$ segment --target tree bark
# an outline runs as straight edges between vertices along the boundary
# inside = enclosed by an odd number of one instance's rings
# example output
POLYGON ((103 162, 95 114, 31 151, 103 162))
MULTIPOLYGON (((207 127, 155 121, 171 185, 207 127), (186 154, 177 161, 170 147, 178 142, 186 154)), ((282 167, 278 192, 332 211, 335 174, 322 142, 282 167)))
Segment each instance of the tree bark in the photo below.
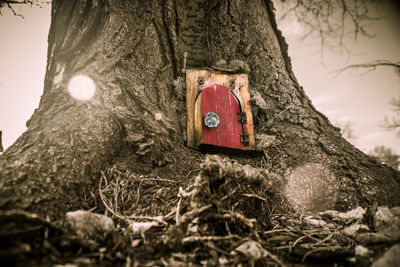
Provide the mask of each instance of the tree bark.
POLYGON ((20 208, 45 214, 58 215, 75 208, 88 206, 88 196, 98 185, 99 173, 108 163, 120 161, 129 156, 131 162, 137 162, 136 172, 144 171, 143 165, 155 166, 168 164, 177 169, 186 164, 182 161, 167 163, 172 151, 185 144, 186 113, 184 91, 180 71, 183 66, 183 54, 188 51, 187 68, 207 68, 222 59, 229 63, 236 59, 243 61, 250 67, 249 80, 252 97, 255 133, 260 137, 259 143, 266 137, 273 141, 259 148, 264 151, 264 155, 245 159, 254 166, 262 167, 279 174, 286 179, 286 196, 299 211, 313 204, 315 210, 330 208, 347 209, 359 205, 366 206, 375 202, 387 205, 400 205, 399 173, 371 159, 341 137, 339 129, 331 125, 327 118, 316 110, 294 77, 287 52, 287 46, 276 25, 271 1, 250 0, 196 1, 170 0, 147 1, 87 0, 62 1, 54 0, 52 4, 52 19, 48 42, 48 58, 44 90, 39 107, 27 123, 28 129, 0 158, 0 206, 5 209, 20 208), (76 74, 83 74, 92 78, 96 85, 96 93, 90 101, 77 101, 69 95, 67 88, 69 80, 76 74))

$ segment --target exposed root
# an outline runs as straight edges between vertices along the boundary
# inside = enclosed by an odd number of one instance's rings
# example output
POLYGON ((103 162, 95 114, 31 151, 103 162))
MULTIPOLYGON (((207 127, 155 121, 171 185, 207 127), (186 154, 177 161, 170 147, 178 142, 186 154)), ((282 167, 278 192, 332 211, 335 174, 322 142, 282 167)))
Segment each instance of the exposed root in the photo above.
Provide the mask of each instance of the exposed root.
POLYGON ((182 241, 183 244, 195 242, 214 241, 218 241, 236 239, 243 239, 238 235, 230 235, 228 236, 191 236, 183 238, 182 241))

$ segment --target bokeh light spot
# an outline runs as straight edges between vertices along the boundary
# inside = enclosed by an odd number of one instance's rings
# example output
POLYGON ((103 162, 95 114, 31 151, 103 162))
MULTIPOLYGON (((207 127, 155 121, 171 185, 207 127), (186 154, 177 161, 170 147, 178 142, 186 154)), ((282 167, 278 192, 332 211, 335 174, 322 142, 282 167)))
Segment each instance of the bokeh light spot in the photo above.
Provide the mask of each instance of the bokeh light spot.
POLYGON ((79 100, 90 100, 94 95, 96 88, 94 81, 89 77, 84 75, 78 75, 76 76, 75 76, 69 81, 68 86, 68 90, 71 96, 79 100))

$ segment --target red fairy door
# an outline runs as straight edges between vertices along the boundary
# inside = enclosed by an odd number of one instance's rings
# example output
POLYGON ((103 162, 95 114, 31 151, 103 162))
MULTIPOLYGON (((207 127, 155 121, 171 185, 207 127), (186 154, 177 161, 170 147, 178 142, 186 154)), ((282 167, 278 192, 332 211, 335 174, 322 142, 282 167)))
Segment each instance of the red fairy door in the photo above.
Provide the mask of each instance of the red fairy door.
MULTIPOLYGON (((239 102, 236 96, 227 88, 221 85, 216 85, 214 84, 204 89, 198 97, 196 101, 196 106, 201 107, 201 112, 202 136, 197 137, 198 143, 210 145, 226 147, 238 149, 242 149, 243 145, 241 142, 241 135, 243 131, 242 125, 237 118, 241 111, 239 102)), ((195 123, 200 124, 200 121, 195 123)))

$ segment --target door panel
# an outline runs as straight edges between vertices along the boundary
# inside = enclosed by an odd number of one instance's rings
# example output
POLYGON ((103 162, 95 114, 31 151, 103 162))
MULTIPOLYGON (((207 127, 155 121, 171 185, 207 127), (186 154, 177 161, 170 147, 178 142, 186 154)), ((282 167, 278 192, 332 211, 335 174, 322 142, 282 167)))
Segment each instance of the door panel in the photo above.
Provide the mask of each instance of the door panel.
POLYGON ((241 149, 242 145, 240 141, 240 135, 242 132, 242 126, 237 117, 237 113, 240 112, 239 104, 236 98, 228 88, 220 85, 211 85, 203 90, 201 94, 201 107, 202 129, 202 143, 212 145, 241 149), (210 128, 206 126, 203 120, 205 116, 209 112, 213 112, 217 114, 220 122, 217 127, 210 128))

